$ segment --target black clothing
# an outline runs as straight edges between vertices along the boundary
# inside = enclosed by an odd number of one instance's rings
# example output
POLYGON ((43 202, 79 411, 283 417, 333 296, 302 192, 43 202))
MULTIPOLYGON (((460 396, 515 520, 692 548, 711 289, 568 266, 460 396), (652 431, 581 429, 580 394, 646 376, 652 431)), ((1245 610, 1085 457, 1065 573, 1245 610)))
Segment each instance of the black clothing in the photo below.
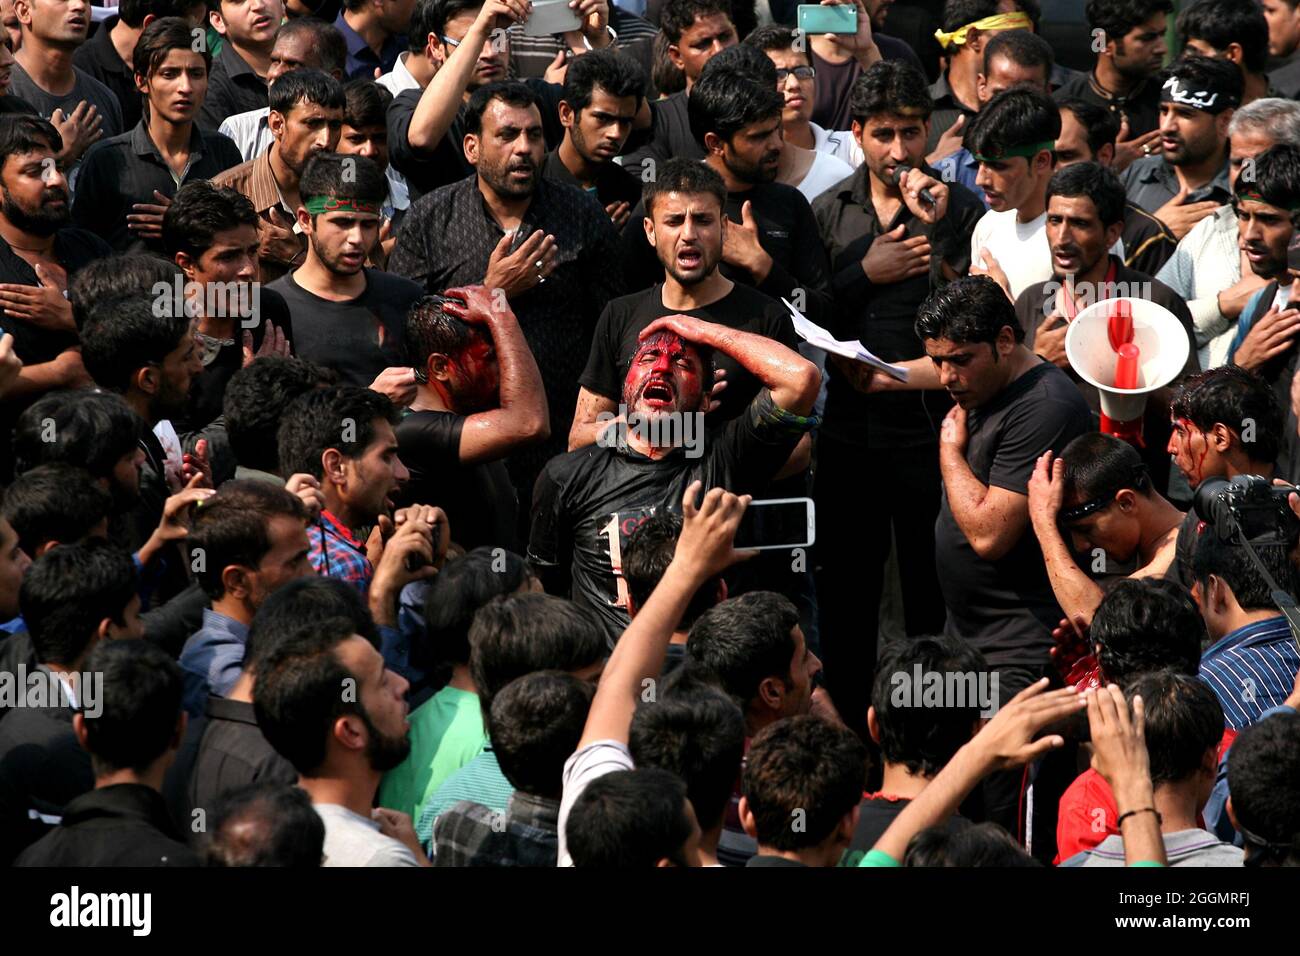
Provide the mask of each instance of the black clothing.
POLYGON ((1130 139, 1156 129, 1159 124, 1159 115, 1161 82, 1158 76, 1151 76, 1135 91, 1127 96, 1111 96, 1095 84, 1091 72, 1081 72, 1071 78, 1053 93, 1057 101, 1078 98, 1116 113, 1122 122, 1124 118, 1128 118, 1130 139))
MULTIPOLYGON (((626 202, 634 208, 642 197, 642 182, 613 161, 603 164, 598 173, 594 192, 603 208, 617 202, 626 202)), ((552 181, 566 184, 589 193, 593 192, 583 187, 561 160, 558 149, 547 153, 542 168, 542 177, 552 181)))
POLYGON ((650 103, 652 126, 647 139, 644 134, 634 134, 629 141, 623 167, 642 182, 650 181, 668 159, 703 160, 707 153, 691 131, 687 107, 687 92, 681 91, 650 103), (645 165, 648 161, 652 164, 648 169, 645 165))
POLYGON ((268 85, 237 52, 228 39, 212 61, 206 94, 197 122, 205 129, 215 131, 227 117, 268 106, 268 85))
POLYGON ((117 98, 122 114, 123 128, 129 130, 141 120, 143 113, 143 96, 135 86, 133 71, 119 56, 110 36, 112 29, 118 24, 120 17, 115 15, 100 23, 93 35, 73 52, 73 64, 106 86, 117 98))
POLYGON ((152 788, 141 784, 126 783, 96 789, 70 802, 65 811, 62 825, 28 849, 16 862, 15 866, 66 867, 114 866, 120 867, 199 866, 202 860, 184 844, 160 794, 152 788))

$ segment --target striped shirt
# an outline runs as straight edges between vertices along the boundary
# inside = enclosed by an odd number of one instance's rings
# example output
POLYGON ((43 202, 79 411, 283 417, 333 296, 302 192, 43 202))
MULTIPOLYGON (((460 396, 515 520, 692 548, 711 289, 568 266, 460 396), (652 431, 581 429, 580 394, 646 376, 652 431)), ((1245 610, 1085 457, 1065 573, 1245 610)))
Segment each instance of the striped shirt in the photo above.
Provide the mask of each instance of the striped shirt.
POLYGON ((1247 625, 1229 634, 1205 651, 1200 666, 1200 677, 1211 687, 1223 707, 1228 727, 1241 730, 1257 721, 1264 712, 1283 703, 1293 689, 1297 672, 1300 668, 1300 655, 1285 618, 1280 615, 1247 625))

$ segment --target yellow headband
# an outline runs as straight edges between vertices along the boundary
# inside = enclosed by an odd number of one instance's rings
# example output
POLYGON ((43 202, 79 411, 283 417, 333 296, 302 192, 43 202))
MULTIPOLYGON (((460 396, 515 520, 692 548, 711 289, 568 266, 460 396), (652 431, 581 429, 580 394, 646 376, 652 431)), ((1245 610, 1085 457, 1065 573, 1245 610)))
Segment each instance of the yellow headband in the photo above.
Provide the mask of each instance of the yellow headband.
POLYGON ((937 30, 934 35, 941 47, 947 49, 952 46, 963 45, 966 41, 968 31, 972 28, 985 31, 1031 28, 1032 22, 1028 14, 1021 11, 993 15, 962 26, 950 33, 945 33, 941 30, 937 30))

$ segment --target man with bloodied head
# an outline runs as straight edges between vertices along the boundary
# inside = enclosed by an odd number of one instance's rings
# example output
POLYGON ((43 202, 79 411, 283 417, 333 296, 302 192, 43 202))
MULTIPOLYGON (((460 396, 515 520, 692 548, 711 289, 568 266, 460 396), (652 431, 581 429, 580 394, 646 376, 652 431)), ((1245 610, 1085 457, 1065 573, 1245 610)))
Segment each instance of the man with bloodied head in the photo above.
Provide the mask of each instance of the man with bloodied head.
MULTIPOLYGON (((641 345, 640 333, 658 318, 680 313, 722 326, 762 335, 795 349, 798 343, 789 314, 780 303, 749 285, 733 282, 718 271, 728 222, 724 213, 727 191, 721 176, 708 165, 681 159, 668 160, 659 176, 645 186, 643 230, 665 272, 663 282, 608 302, 597 325, 587 364, 579 380, 581 387, 569 437, 570 451, 596 441, 607 426, 600 419, 616 413, 624 391, 623 376, 641 345)), ((737 417, 760 391, 762 383, 726 352, 714 356, 718 405, 709 418, 710 425, 737 417)))
MULTIPOLYGON (((621 406, 601 413, 598 440, 551 460, 540 474, 534 493, 528 559, 538 571, 548 593, 566 595, 593 608, 601 618, 611 645, 628 625, 628 587, 621 574, 623 550, 631 533, 650 515, 679 508, 686 487, 698 479, 707 490, 718 486, 739 494, 762 493, 816 421, 812 411, 820 383, 818 369, 792 349, 768 337, 684 314, 672 314, 652 320, 641 330, 630 358, 622 364, 621 406), (715 428, 704 428, 705 412, 710 407, 714 365, 728 359, 758 382, 757 392, 739 414, 715 428)), ((677 257, 685 270, 696 267, 707 255, 704 241, 678 240, 687 251, 677 257)))

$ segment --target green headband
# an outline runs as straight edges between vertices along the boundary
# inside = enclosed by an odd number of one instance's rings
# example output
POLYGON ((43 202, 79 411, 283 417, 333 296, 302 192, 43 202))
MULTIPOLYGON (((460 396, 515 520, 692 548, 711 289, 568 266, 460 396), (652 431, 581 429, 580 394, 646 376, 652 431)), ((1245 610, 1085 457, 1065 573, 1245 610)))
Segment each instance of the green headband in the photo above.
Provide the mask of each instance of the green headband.
POLYGON ((1015 157, 1031 158, 1042 150, 1055 151, 1055 141, 1043 141, 1036 143, 1023 145, 1008 149, 996 156, 989 156, 977 153, 972 153, 975 160, 980 163, 998 162, 1015 157))
POLYGON ((1274 202, 1263 196, 1258 192, 1253 190, 1246 190, 1236 196, 1237 201, 1253 201, 1283 209, 1292 214, 1300 213, 1300 207, 1286 207, 1274 202))
POLYGON ((304 201, 304 207, 313 216, 332 212, 347 211, 358 213, 379 215, 380 211, 379 205, 358 199, 328 196, 314 196, 304 201))

